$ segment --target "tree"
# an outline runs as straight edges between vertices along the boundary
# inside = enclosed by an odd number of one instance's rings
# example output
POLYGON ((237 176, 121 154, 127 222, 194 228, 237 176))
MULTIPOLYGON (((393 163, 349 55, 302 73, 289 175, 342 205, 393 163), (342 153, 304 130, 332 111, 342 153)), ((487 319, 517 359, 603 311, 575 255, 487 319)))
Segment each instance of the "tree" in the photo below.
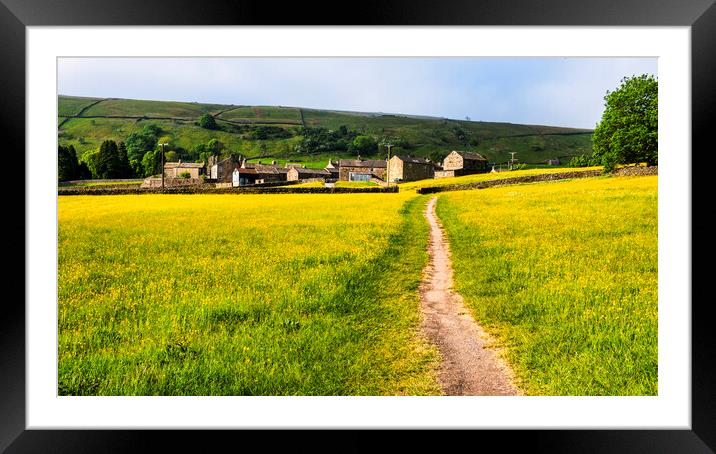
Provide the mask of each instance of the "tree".
POLYGON ((618 89, 605 95, 605 108, 602 117, 593 134, 593 158, 604 166, 604 172, 611 172, 617 164, 645 162, 649 165, 658 165, 658 83, 653 75, 645 75, 623 78, 618 89))
POLYGON ((155 150, 145 153, 141 163, 144 170, 144 176, 148 177, 154 175, 159 174, 161 170, 161 150, 155 150))
POLYGON ((366 155, 375 153, 377 150, 377 144, 374 138, 369 136, 361 135, 356 136, 351 145, 351 151, 366 154, 366 155))
POLYGON ((127 155, 127 150, 125 144, 121 141, 119 145, 112 140, 104 140, 96 154, 90 156, 93 161, 94 172, 97 178, 107 179, 120 178, 125 178, 131 176, 132 170, 127 155))
POLYGON ((204 113, 199 119, 199 126, 204 127, 202 128, 214 130, 218 129, 218 126, 213 116, 207 113, 204 113))
POLYGON ((80 167, 74 147, 70 145, 66 147, 60 145, 58 148, 58 181, 66 181, 78 179, 80 178, 80 167))
POLYGON ((100 146, 98 154, 96 158, 96 169, 97 177, 103 179, 116 178, 116 175, 119 171, 120 165, 118 147, 116 143, 112 140, 104 140, 100 146))
POLYGON ((117 158, 118 162, 118 166, 115 178, 128 178, 133 176, 133 174, 128 157, 127 149, 124 142, 120 142, 118 146, 118 154, 117 158))
POLYGON ((223 149, 224 147, 223 143, 216 139, 210 139, 206 146, 206 151, 208 151, 214 155, 214 156, 218 156, 223 149))
POLYGON ((143 131, 130 133, 125 142, 126 147, 129 160, 135 160, 140 161, 146 152, 154 149, 157 145, 159 128, 155 125, 146 125, 143 131))

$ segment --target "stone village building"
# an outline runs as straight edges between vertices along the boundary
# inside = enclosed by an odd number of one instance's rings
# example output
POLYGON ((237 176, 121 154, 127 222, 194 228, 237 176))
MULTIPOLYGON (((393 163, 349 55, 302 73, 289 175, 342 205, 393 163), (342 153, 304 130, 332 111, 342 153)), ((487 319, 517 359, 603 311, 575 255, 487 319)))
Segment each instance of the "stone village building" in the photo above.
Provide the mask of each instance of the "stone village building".
POLYGON ((181 175, 188 173, 190 179, 199 179, 204 173, 204 163, 183 162, 180 160, 177 162, 166 162, 164 165, 164 175, 165 179, 180 178, 185 178, 181 175))
POLYGON ((327 179, 331 179, 331 174, 328 170, 322 169, 315 169, 299 167, 291 167, 287 173, 287 181, 293 181, 311 179, 320 178, 327 179))
POLYGON ((486 172, 488 172, 488 160, 480 154, 473 152, 457 151, 453 151, 447 155, 443 161, 443 169, 435 172, 435 178, 451 177, 486 172))
POLYGON ((339 160, 339 181, 369 181, 373 178, 378 178, 384 181, 387 167, 387 161, 383 160, 361 160, 359 155, 357 160, 345 159, 339 160))
POLYGON ((400 181, 412 181, 433 178, 435 170, 433 163, 426 159, 408 156, 394 155, 388 162, 387 177, 391 182, 400 181))

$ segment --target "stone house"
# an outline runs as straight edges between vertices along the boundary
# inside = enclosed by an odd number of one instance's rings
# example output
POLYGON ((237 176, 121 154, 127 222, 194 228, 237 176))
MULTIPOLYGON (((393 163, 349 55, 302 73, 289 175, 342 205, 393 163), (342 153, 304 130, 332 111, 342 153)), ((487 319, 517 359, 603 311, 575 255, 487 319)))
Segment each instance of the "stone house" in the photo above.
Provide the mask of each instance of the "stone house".
POLYGON ((489 172, 488 164, 488 160, 480 154, 473 152, 457 151, 453 151, 447 155, 443 161, 443 172, 446 174, 440 176, 457 176, 485 172, 489 172))
POLYGON ((395 155, 388 162, 387 177, 391 182, 400 181, 412 181, 433 178, 435 169, 433 163, 426 159, 407 156, 395 155))
POLYGON ((220 160, 218 156, 212 156, 208 158, 207 169, 207 173, 209 177, 219 183, 227 183, 232 181, 233 171, 241 164, 238 158, 230 157, 220 160))
POLYGON ((301 180, 318 178, 322 178, 326 179, 331 177, 331 173, 327 170, 321 169, 314 169, 298 167, 291 167, 287 173, 287 181, 296 181, 301 180))
POLYGON ((339 166, 338 179, 341 181, 369 181, 373 178, 378 178, 384 181, 387 167, 387 161, 383 160, 361 160, 360 157, 356 160, 344 159, 339 160, 339 166))
MULTIPOLYGON (((287 181, 287 174, 290 169, 277 166, 274 161, 271 165, 258 163, 249 163, 244 160, 241 165, 241 169, 250 170, 254 170, 256 175, 254 183, 256 184, 268 182, 283 181, 287 181)), ((247 176, 254 173, 246 173, 247 176)))
POLYGON ((184 178, 182 174, 188 173, 190 179, 198 179, 204 174, 205 164, 201 163, 183 162, 180 160, 177 162, 166 162, 164 165, 164 175, 165 179, 180 178, 184 178))

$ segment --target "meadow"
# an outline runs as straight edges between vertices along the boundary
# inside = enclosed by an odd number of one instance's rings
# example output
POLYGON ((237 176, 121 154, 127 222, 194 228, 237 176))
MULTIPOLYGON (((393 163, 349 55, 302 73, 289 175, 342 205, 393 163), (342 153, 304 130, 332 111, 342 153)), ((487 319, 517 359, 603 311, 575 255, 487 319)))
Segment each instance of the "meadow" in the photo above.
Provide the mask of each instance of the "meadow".
POLYGON ((412 194, 290 195, 171 195, 59 197, 58 216, 58 391, 60 395, 413 395, 440 394, 433 371, 438 357, 435 349, 418 336, 419 304, 417 289, 426 259, 427 227, 422 219, 422 203, 412 194))
POLYGON ((658 287, 657 251, 657 176, 640 177, 603 177, 445 193, 439 196, 437 212, 445 227, 451 246, 456 291, 462 295, 478 321, 497 338, 516 373, 520 386, 529 395, 658 395, 657 303, 658 287))
MULTIPOLYGON (((428 228, 422 213, 430 196, 420 196, 412 189, 427 184, 480 181, 564 170, 542 169, 479 175, 403 184, 397 194, 322 194, 59 196, 58 215, 58 367, 60 395, 440 395, 436 377, 439 354, 419 333, 420 313, 418 287, 427 258, 428 228)), ((451 245, 456 287, 478 322, 498 340, 526 395, 657 395, 657 177, 602 177, 439 193, 437 210, 451 245)))
POLYGON ((567 172, 577 172, 602 169, 599 167, 565 168, 563 167, 549 167, 545 168, 532 168, 521 170, 507 171, 491 173, 481 173, 454 177, 431 179, 399 183, 400 191, 410 191, 426 187, 435 187, 462 184, 482 182, 487 181, 538 175, 567 172))

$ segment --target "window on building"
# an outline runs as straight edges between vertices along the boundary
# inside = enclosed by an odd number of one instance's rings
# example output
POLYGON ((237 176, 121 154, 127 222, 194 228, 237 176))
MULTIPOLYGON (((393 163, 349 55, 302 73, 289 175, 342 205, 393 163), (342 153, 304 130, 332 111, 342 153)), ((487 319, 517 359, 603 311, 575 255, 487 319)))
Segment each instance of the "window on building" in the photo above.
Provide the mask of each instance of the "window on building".
POLYGON ((350 172, 349 175, 349 181, 370 181, 371 177, 371 174, 350 172))

